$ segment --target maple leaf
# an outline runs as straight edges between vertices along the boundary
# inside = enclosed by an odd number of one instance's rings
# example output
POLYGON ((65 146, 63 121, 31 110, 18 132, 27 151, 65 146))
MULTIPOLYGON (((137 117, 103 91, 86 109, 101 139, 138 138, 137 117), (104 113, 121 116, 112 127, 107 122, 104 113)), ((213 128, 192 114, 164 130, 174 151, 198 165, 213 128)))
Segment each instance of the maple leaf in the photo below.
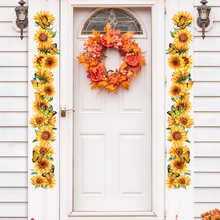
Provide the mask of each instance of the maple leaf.
POLYGON ((129 84, 132 82, 129 81, 125 81, 127 82, 124 82, 120 85, 122 85, 124 89, 128 90, 129 88, 129 84))
POLYGON ((91 82, 90 84, 91 86, 92 84, 91 89, 96 89, 97 87, 97 82, 91 82))
POLYGON ((146 66, 145 56, 140 56, 140 66, 146 66))
POLYGON ((108 91, 108 93, 113 92, 115 91, 113 90, 117 89, 111 84, 107 86, 106 87, 108 91))
POLYGON ((101 89, 103 88, 108 84, 107 81, 101 81, 99 82, 98 83, 98 88, 101 89))
POLYGON ((111 30, 111 26, 109 22, 108 22, 106 26, 105 28, 104 26, 104 31, 107 32, 109 32, 111 30))
POLYGON ((133 81, 136 75, 136 73, 133 73, 131 76, 132 80, 133 78, 133 81))
POLYGON ((122 59, 123 63, 121 64, 120 69, 121 70, 125 69, 127 66, 125 59, 122 59))
POLYGON ((85 57, 81 54, 79 57, 76 58, 78 59, 80 63, 85 63, 86 61, 85 57))
POLYGON ((135 32, 126 32, 123 36, 123 37, 126 41, 128 38, 132 38, 132 37, 134 33, 135 32))

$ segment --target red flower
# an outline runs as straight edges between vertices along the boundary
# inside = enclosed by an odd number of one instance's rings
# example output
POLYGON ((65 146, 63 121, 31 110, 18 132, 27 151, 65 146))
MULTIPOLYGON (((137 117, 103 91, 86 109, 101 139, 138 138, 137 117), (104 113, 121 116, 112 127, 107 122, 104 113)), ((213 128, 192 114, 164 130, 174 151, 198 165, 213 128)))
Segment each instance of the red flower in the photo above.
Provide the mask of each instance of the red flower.
POLYGON ((140 61, 140 57, 139 54, 129 54, 125 56, 125 60, 128 65, 133 66, 137 66, 138 65, 140 61))
POLYGON ((97 82, 102 80, 103 75, 103 71, 101 67, 100 66, 97 70, 96 68, 96 72, 93 72, 92 68, 90 71, 90 74, 89 74, 92 81, 97 81, 97 82))

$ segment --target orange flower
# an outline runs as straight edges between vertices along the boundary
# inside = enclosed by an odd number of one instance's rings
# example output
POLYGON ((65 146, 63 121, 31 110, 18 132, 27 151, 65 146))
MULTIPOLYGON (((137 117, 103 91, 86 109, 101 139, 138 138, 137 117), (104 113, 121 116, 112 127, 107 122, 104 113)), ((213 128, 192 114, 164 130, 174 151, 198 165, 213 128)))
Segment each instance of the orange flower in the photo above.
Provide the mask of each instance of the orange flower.
POLYGON ((140 61, 140 57, 139 54, 128 54, 125 56, 125 60, 127 64, 134 67, 138 65, 140 61))

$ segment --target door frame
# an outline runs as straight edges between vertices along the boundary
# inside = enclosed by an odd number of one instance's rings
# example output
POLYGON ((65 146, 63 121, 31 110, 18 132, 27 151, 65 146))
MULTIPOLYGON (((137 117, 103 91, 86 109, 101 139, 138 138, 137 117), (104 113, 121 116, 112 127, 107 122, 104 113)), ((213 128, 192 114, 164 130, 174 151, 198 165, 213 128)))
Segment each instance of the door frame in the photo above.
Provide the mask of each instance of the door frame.
POLYGON ((165 160, 164 156, 165 142, 165 67, 165 58, 164 53, 165 49, 164 20, 164 0, 108 0, 102 3, 98 0, 84 0, 62 0, 60 3, 60 49, 62 52, 60 58, 60 104, 67 104, 67 108, 73 108, 73 87, 72 89, 73 78, 72 74, 67 74, 73 71, 73 30, 73 7, 95 7, 99 8, 106 7, 151 7, 152 13, 152 98, 152 212, 80 212, 72 212, 73 200, 72 196, 73 192, 73 167, 72 160, 73 150, 72 152, 73 141, 71 137, 73 132, 73 126, 68 122, 73 120, 73 112, 68 112, 65 118, 60 118, 60 219, 65 220, 73 219, 78 220, 85 216, 89 220, 95 217, 109 217, 109 219, 119 219, 116 217, 132 217, 150 220, 159 220, 164 219, 165 207, 165 160))

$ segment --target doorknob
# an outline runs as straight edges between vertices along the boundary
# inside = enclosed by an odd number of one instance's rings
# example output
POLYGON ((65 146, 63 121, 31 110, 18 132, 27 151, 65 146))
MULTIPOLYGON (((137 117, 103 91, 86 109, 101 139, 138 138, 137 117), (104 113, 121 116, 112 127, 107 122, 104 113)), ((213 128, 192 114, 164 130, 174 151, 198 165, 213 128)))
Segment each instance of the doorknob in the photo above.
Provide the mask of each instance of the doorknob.
POLYGON ((66 117, 66 113, 67 111, 71 111, 75 112, 75 110, 73 109, 66 109, 66 104, 61 104, 61 117, 66 117))

